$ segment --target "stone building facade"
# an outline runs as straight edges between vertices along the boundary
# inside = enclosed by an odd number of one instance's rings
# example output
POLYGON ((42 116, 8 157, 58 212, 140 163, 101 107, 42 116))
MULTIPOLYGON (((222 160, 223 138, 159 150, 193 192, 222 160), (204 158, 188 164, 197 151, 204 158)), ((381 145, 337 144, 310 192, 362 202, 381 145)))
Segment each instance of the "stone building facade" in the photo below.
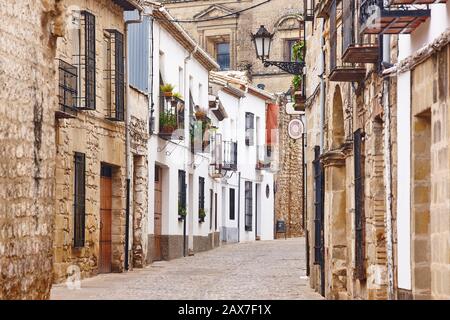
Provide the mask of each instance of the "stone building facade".
POLYGON ((57 73, 52 64, 55 57, 56 38, 61 35, 61 12, 60 1, 42 0, 29 2, 24 1, 3 3, 0 7, 0 17, 2 21, 0 28, 0 106, 0 151, 2 157, 0 167, 0 299, 44 299, 49 297, 52 278, 52 254, 54 215, 55 172, 54 117, 57 101, 54 94, 55 84, 52 80, 57 73))
POLYGON ((265 25, 268 30, 275 33, 271 49, 270 60, 289 61, 291 57, 290 46, 297 40, 303 38, 303 20, 302 15, 303 1, 276 0, 237 14, 232 13, 254 6, 262 1, 252 0, 186 0, 182 1, 176 0, 166 0, 162 3, 174 17, 179 20, 196 41, 210 54, 217 59, 221 52, 219 44, 229 44, 229 64, 227 69, 234 70, 247 71, 254 85, 265 84, 265 89, 275 93, 288 91, 293 76, 275 67, 266 68, 256 57, 255 49, 251 39, 251 33, 255 33, 261 25, 265 25), (228 15, 223 19, 214 19, 214 18, 228 15), (193 19, 198 22, 192 23, 193 19))
POLYGON ((311 285, 329 299, 447 299, 450 288, 448 280, 448 198, 448 136, 444 123, 448 123, 448 43, 449 3, 434 4, 429 7, 387 6, 390 16, 408 16, 412 23, 407 26, 397 22, 372 24, 383 11, 368 11, 363 1, 331 1, 317 1, 307 27, 307 84, 308 164, 307 187, 310 191, 307 201, 307 232, 309 244, 309 268, 311 285), (381 33, 385 36, 373 37, 381 33))
MULTIPOLYGON (((381 51, 371 51, 377 58, 369 63, 363 61, 351 64, 343 61, 346 32, 359 32, 359 1, 355 2, 355 11, 343 8, 345 1, 319 1, 314 9, 314 18, 306 25, 307 101, 306 113, 308 130, 307 155, 307 234, 309 246, 309 268, 311 285, 329 299, 386 299, 390 297, 389 284, 393 268, 394 236, 388 232, 386 220, 395 225, 395 217, 388 208, 387 198, 395 200, 395 190, 387 191, 385 179, 385 171, 395 172, 395 165, 389 159, 395 151, 395 120, 384 112, 384 102, 389 101, 388 111, 395 114, 395 99, 386 100, 385 84, 395 92, 395 80, 383 81, 379 67, 384 58, 381 51), (346 15, 350 12, 357 12, 350 18, 346 15), (346 30, 350 23, 352 31, 346 30)), ((393 35, 389 43, 394 58, 396 39, 393 35)), ((374 43, 370 36, 362 36, 361 41, 374 43)))
POLYGON ((133 225, 140 226, 146 209, 146 197, 136 191, 139 201, 133 201, 132 190, 139 189, 135 184, 146 185, 146 166, 145 153, 139 147, 147 144, 138 137, 139 129, 148 127, 137 118, 129 116, 126 80, 125 49, 125 31, 124 10, 136 10, 136 4, 132 1, 119 1, 103 0, 99 1, 67 0, 62 5, 67 18, 65 37, 58 40, 55 67, 59 69, 59 76, 55 79, 59 85, 59 92, 55 92, 55 96, 59 96, 59 107, 56 113, 56 209, 54 237, 54 282, 60 282, 69 277, 88 277, 99 273, 124 271, 130 259, 127 253, 133 251, 136 255, 135 264, 142 265, 143 244, 131 241, 133 225), (133 206, 138 215, 135 220, 127 223, 133 212, 133 206), (127 129, 131 136, 130 148, 127 147, 127 129), (132 179, 132 169, 136 175, 132 179))

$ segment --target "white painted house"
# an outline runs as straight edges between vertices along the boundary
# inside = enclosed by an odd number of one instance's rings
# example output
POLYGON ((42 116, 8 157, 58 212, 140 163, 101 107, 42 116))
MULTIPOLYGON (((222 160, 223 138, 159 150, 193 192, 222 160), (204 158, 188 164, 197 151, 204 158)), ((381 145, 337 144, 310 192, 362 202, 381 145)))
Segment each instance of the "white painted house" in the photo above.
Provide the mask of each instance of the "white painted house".
MULTIPOLYGON (((224 178, 221 179, 222 208, 221 225, 221 240, 227 242, 236 242, 260 240, 270 240, 274 238, 274 178, 271 169, 271 162, 267 154, 266 141, 266 112, 267 104, 273 101, 274 97, 269 93, 259 89, 247 82, 219 73, 212 72, 210 78, 213 96, 211 100, 217 100, 227 115, 225 119, 219 122, 217 132, 218 138, 215 140, 222 140, 222 159, 218 162, 229 172, 223 172, 224 178)), ((213 159, 213 164, 217 162, 217 154, 213 159)))
POLYGON ((193 153, 191 146, 191 126, 195 120, 196 112, 204 110, 203 115, 207 115, 208 103, 209 71, 219 68, 217 63, 192 39, 162 6, 148 7, 149 14, 139 26, 130 26, 129 48, 130 52, 130 80, 140 90, 147 91, 150 97, 151 131, 148 148, 149 187, 148 194, 148 248, 147 261, 168 260, 192 253, 209 249, 219 245, 219 229, 217 218, 221 200, 218 187, 219 183, 209 176, 210 154, 201 150, 193 153), (170 94, 164 91, 169 84, 173 87, 170 94), (199 217, 201 213, 205 213, 206 217, 199 217))

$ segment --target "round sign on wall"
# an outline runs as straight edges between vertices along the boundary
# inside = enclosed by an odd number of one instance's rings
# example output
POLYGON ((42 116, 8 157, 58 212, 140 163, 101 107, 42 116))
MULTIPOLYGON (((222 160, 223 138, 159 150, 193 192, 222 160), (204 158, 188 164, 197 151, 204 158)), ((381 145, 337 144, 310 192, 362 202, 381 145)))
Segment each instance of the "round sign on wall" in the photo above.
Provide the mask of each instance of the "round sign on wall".
POLYGON ((293 119, 295 120, 291 120, 288 126, 288 130, 289 136, 293 139, 299 139, 302 137, 303 129, 303 123, 298 119, 293 119))

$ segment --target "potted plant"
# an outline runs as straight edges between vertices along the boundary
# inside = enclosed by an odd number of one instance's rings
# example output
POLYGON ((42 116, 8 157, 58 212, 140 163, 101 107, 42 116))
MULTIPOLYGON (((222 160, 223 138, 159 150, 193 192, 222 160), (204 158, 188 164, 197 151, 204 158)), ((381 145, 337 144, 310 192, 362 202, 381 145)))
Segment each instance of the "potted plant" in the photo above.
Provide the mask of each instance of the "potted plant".
POLYGON ((187 211, 185 207, 186 206, 179 205, 178 208, 178 219, 179 221, 183 221, 186 217, 187 215, 187 211))
POLYGON ((171 97, 176 98, 180 100, 183 100, 183 96, 180 94, 182 93, 176 92, 171 95, 173 96, 171 97))
POLYGON ((199 110, 195 112, 195 118, 198 120, 202 121, 206 119, 206 113, 204 111, 200 110, 199 110))
POLYGON ((205 221, 206 214, 206 210, 204 208, 200 208, 199 211, 199 222, 202 223, 205 221))
POLYGON ((172 97, 173 93, 174 86, 170 84, 163 84, 165 85, 161 85, 160 88, 161 91, 165 97, 172 97))
POLYGON ((159 123, 160 127, 159 131, 163 134, 170 134, 177 129, 177 122, 176 115, 166 111, 163 111, 160 115, 160 119, 159 123))

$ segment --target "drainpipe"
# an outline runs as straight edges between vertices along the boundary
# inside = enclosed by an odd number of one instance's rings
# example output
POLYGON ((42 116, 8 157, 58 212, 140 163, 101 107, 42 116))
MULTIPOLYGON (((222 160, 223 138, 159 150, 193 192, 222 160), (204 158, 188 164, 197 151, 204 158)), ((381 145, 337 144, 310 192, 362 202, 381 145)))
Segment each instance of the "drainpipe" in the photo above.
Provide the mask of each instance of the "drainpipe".
POLYGON ((125 113, 125 132, 126 146, 125 150, 126 166, 126 214, 125 237, 125 270, 129 270, 129 246, 130 214, 130 190, 131 172, 130 149, 129 121, 129 108, 128 104, 129 98, 129 74, 128 51, 128 26, 131 24, 141 23, 143 20, 143 9, 141 8, 137 10, 139 10, 139 19, 135 20, 131 20, 125 21, 125 59, 124 63, 126 64, 125 70, 126 70, 125 84, 126 96, 125 106, 126 104, 125 113))
MULTIPOLYGON (((192 57, 198 49, 198 44, 194 47, 193 51, 189 52, 187 56, 186 55, 184 59, 183 72, 183 81, 184 83, 183 88, 184 92, 182 93, 186 101, 186 93, 188 89, 189 85, 189 83, 186 76, 187 72, 187 65, 188 61, 192 59, 192 57)), ((187 230, 187 216, 185 216, 183 220, 183 256, 186 257, 187 255, 187 247, 188 243, 187 238, 188 237, 187 230)), ((185 129, 185 131, 187 130, 188 134, 186 135, 186 131, 184 135, 189 137, 189 125, 184 125, 185 129)), ((184 116, 184 122, 189 121, 189 117, 184 116)), ((187 166, 185 168, 185 172, 187 173, 189 172, 187 166)), ((187 110, 186 106, 184 109, 184 113, 186 114, 186 108, 187 110)), ((185 154, 190 151, 185 150, 185 154)), ((193 208, 193 204, 189 205, 193 208)), ((190 193, 193 190, 189 190, 190 193)), ((189 174, 186 175, 189 177, 189 174)), ((193 214, 192 211, 191 214, 193 214)))
MULTIPOLYGON (((385 172, 384 176, 386 189, 385 199, 386 203, 386 217, 387 259, 388 291, 388 297, 390 300, 394 299, 394 280, 393 245, 392 214, 392 180, 391 161, 392 163, 391 154, 391 134, 390 130, 391 126, 390 103, 389 95, 390 91, 389 79, 387 76, 383 81, 383 104, 385 128, 384 133, 384 150, 385 172)), ((383 61, 390 62, 390 35, 384 35, 383 40, 383 61)))
POLYGON ((322 19, 322 33, 320 39, 320 43, 322 51, 320 55, 320 68, 321 68, 319 77, 321 78, 320 85, 320 119, 319 123, 320 133, 320 147, 321 153, 323 153, 324 143, 324 128, 325 106, 325 78, 324 80, 325 72, 325 61, 324 54, 325 40, 323 34, 325 30, 325 26, 324 19, 322 19))
POLYGON ((238 197, 238 232, 238 244, 240 241, 240 210, 241 204, 240 206, 241 200, 241 194, 240 196, 241 190, 241 172, 239 172, 238 175, 238 193, 237 191, 238 197))

